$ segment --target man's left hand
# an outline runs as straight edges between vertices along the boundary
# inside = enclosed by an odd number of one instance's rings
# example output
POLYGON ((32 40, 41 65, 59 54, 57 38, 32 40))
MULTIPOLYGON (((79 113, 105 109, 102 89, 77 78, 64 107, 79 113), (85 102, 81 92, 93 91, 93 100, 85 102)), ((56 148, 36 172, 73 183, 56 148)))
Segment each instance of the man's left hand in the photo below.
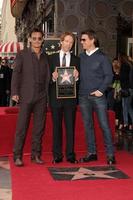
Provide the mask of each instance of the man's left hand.
POLYGON ((91 93, 90 94, 90 95, 98 97, 100 97, 104 94, 98 90, 95 91, 91 93))
POLYGON ((73 75, 75 78, 75 80, 78 79, 79 73, 76 68, 75 70, 74 68, 73 75))

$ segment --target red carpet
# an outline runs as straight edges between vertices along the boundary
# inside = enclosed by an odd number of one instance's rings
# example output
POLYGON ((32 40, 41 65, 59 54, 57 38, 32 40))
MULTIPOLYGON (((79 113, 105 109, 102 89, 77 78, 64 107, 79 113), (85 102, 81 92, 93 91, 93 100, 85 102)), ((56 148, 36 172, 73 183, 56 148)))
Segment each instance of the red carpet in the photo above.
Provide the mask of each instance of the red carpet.
MULTIPOLYGON (((0 156, 6 156, 13 153, 12 152, 13 148, 15 131, 16 127, 17 113, 17 108, 13 107, 6 108, 2 107, 0 107, 0 156), (8 108, 8 112, 7 114, 7 110, 8 108)), ((78 108, 76 118, 75 137, 75 150, 78 151, 85 151, 86 147, 85 143, 85 139, 84 128, 80 111, 78 108)), ((48 110, 47 117, 46 125, 45 134, 43 138, 43 151, 46 152, 51 152, 52 148, 52 125, 51 114, 50 110, 48 110)), ((102 131, 101 130, 96 116, 94 114, 94 123, 96 132, 96 136, 97 146, 98 151, 103 151, 104 148, 102 131)), ((31 150, 31 144, 32 124, 32 119, 30 125, 28 132, 28 137, 27 137, 25 146, 24 151, 25 153, 29 153, 31 150)), ((108 112, 109 116, 109 121, 112 132, 112 135, 114 139, 115 131, 115 114, 112 110, 108 112)), ((63 129, 65 133, 65 129, 63 125, 63 129)), ((65 145, 63 145, 64 151, 65 149, 65 145)), ((65 139, 65 135, 64 133, 64 137, 65 139)))
MULTIPOLYGON (((76 167, 83 166, 106 166, 106 161, 105 156, 101 153, 97 156, 99 157, 98 161, 87 164, 77 164, 75 165, 64 162, 60 164, 55 165, 51 164, 52 155, 47 153, 48 154, 44 153, 45 165, 40 166, 35 164, 30 163, 30 156, 24 156, 25 167, 21 168, 15 167, 12 161, 12 158, 10 158, 11 169, 12 179, 12 184, 13 200, 92 200, 90 199, 97 200, 133 200, 133 155, 125 152, 116 152, 117 163, 116 167, 122 171, 130 177, 129 179, 97 180, 88 180, 66 181, 55 181, 50 174, 47 167, 73 167, 78 166, 76 167)), ((79 157, 82 155, 79 152, 77 155, 79 157)))
MULTIPOLYGON (((15 167, 12 160, 12 157, 10 157, 11 172, 12 178, 12 190, 13 196, 12 200, 100 200, 133 200, 133 155, 123 152, 118 152, 116 157, 117 159, 117 163, 116 167, 131 178, 127 179, 117 179, 109 180, 111 179, 103 180, 86 180, 64 181, 55 181, 51 175, 48 169, 50 167, 80 167, 101 166, 105 166, 106 164, 105 154, 103 153, 104 147, 102 134, 96 118, 94 114, 95 125, 97 144, 99 154, 98 157, 98 161, 87 164, 75 164, 77 165, 70 164, 64 161, 63 163, 55 165, 51 164, 52 157, 51 153, 52 145, 52 129, 51 114, 52 113, 48 112, 47 117, 46 130, 46 134, 43 141, 44 153, 43 157, 46 163, 42 166, 36 165, 30 162, 30 158, 29 154, 30 150, 31 137, 32 121, 29 128, 29 132, 24 151, 27 155, 25 153, 24 159, 25 167, 21 168, 15 167)), ((3 107, 0 110, 0 155, 11 155, 13 146, 14 136, 16 124, 17 113, 6 113, 3 107)), ((84 129, 80 112, 78 109, 77 113, 76 126, 75 145, 75 149, 77 153, 77 158, 80 158, 82 152, 86 151, 85 144, 84 129)), ((109 114, 109 118, 110 126, 112 130, 113 136, 115 135, 115 117, 114 113, 110 111, 109 114)), ((63 149, 65 149, 65 145, 63 145, 63 149)))

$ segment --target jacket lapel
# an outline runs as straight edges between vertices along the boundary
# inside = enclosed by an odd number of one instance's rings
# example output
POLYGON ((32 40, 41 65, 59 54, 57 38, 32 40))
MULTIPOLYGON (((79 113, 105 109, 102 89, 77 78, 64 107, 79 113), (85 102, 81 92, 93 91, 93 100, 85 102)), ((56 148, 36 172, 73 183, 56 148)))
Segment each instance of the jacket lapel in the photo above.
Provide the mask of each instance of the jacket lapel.
POLYGON ((71 66, 75 65, 74 64, 73 55, 71 53, 70 65, 71 66))

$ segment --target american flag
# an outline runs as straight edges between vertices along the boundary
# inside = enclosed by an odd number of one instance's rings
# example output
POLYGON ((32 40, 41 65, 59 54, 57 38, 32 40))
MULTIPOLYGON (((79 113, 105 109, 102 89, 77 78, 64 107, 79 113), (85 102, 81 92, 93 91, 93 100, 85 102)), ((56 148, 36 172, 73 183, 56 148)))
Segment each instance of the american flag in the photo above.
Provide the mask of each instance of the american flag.
POLYGON ((16 0, 11 0, 11 7, 14 7, 15 3, 16 5, 16 0))

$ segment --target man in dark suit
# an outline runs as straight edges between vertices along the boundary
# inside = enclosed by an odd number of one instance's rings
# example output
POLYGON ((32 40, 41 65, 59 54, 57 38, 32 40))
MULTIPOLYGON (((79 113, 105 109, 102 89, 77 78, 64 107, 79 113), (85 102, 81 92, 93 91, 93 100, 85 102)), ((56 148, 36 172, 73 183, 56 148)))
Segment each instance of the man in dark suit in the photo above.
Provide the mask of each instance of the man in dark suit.
POLYGON ((63 161, 62 144, 62 123, 63 117, 64 115, 64 120, 66 131, 66 158, 68 162, 73 163, 77 163, 77 162, 74 151, 74 137, 75 121, 77 98, 58 99, 56 96, 56 82, 58 75, 56 67, 59 66, 63 66, 65 65, 67 67, 71 66, 75 66, 75 69, 73 74, 76 80, 77 79, 78 79, 79 58, 76 56, 70 53, 70 51, 74 43, 74 36, 71 32, 66 32, 62 34, 60 39, 61 43, 61 49, 59 53, 52 54, 50 57, 50 63, 51 79, 52 79, 49 90, 49 101, 52 113, 53 125, 53 163, 58 163, 63 161), (64 60, 64 55, 65 57, 65 63, 64 60))
POLYGON ((13 71, 11 88, 12 92, 12 100, 13 100, 20 104, 20 109, 18 118, 14 148, 14 161, 16 166, 23 166, 23 162, 22 158, 23 150, 24 145, 27 131, 32 113, 33 113, 33 125, 32 144, 31 161, 38 164, 43 164, 43 160, 41 159, 42 143, 42 138, 44 131, 45 120, 46 116, 47 100, 47 96, 49 81, 49 68, 47 56, 46 54, 42 52, 41 47, 43 40, 43 33, 39 28, 35 28, 31 31, 29 40, 31 45, 30 48, 25 49, 19 52, 16 58, 13 71))

